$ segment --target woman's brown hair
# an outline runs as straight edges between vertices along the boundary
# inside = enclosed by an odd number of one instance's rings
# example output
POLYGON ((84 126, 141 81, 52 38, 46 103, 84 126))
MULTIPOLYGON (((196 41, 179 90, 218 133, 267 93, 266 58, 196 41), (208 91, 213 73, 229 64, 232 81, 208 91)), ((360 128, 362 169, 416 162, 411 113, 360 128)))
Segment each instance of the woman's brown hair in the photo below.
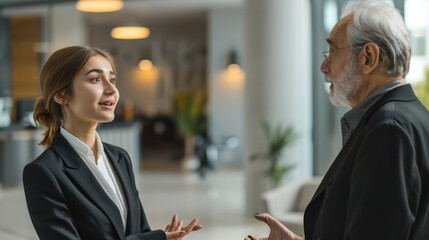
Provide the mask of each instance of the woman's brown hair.
POLYGON ((72 46, 57 50, 51 55, 43 66, 40 75, 40 84, 42 95, 36 102, 33 117, 36 123, 42 125, 46 128, 43 138, 39 144, 45 147, 50 147, 53 139, 56 133, 62 125, 63 117, 62 106, 54 101, 54 97, 57 93, 62 92, 65 98, 70 98, 72 95, 73 80, 75 76, 92 56, 100 55, 106 58, 111 64, 115 73, 116 69, 113 57, 108 53, 95 47, 76 46, 72 46))

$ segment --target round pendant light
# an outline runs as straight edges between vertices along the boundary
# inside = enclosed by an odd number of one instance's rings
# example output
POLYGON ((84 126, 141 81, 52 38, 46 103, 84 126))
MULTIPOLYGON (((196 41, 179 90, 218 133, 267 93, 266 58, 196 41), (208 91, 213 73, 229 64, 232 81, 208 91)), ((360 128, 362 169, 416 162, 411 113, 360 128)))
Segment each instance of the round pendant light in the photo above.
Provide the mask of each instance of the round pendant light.
POLYGON ((106 12, 113 12, 122 9, 123 5, 123 4, 122 0, 81 0, 77 1, 75 6, 77 10, 85 12, 99 13, 106 12))
POLYGON ((111 30, 111 36, 116 39, 142 39, 147 38, 150 34, 150 30, 147 28, 142 26, 134 25, 128 25, 126 26, 120 26, 116 27, 111 30))

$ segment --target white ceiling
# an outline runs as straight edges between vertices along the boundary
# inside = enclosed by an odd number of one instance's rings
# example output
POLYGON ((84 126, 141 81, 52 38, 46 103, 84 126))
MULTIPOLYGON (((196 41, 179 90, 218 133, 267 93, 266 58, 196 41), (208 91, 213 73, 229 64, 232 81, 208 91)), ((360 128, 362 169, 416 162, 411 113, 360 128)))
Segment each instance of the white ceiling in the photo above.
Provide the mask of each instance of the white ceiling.
MULTIPOLYGON (((209 10, 215 8, 233 8, 240 7, 243 0, 124 0, 124 8, 119 11, 111 13, 85 13, 86 20, 91 24, 107 24, 109 25, 127 22, 135 22, 143 24, 174 22, 187 22, 205 20, 209 10)), ((54 4, 68 4, 74 7, 74 3, 70 0, 18 0, 27 4, 11 5, 7 5, 14 3, 15 0, 0 0, 0 4, 4 5, 3 11, 0 11, 3 15, 10 16, 38 12, 45 13, 48 6, 54 4)))
POLYGON ((242 0, 125 0, 124 8, 117 12, 100 14, 87 14, 87 20, 91 23, 117 23, 118 21, 127 22, 136 21, 143 24, 153 22, 189 21, 200 20, 204 18, 209 9, 216 8, 221 8, 240 7, 242 0))

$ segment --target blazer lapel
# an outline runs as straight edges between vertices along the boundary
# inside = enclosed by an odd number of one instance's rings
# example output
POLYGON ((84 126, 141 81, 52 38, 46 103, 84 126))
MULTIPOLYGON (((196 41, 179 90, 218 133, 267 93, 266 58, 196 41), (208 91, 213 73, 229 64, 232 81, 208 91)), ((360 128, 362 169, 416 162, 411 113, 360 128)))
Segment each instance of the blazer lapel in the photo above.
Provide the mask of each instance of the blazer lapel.
POLYGON ((118 152, 111 149, 105 144, 103 144, 107 156, 112 165, 121 184, 123 193, 127 206, 127 218, 126 231, 127 233, 132 223, 136 221, 135 211, 132 210, 137 203, 135 202, 134 191, 132 188, 132 184, 130 180, 129 174, 127 170, 126 161, 125 156, 118 154, 118 152))
POLYGON ((63 160, 65 168, 65 171, 72 180, 84 193, 84 195, 91 199, 94 204, 103 211, 110 220, 118 233, 118 236, 123 236, 125 232, 124 229, 119 211, 114 203, 106 193, 93 174, 83 161, 78 154, 61 134, 58 132, 54 139, 52 147, 59 155, 63 160))

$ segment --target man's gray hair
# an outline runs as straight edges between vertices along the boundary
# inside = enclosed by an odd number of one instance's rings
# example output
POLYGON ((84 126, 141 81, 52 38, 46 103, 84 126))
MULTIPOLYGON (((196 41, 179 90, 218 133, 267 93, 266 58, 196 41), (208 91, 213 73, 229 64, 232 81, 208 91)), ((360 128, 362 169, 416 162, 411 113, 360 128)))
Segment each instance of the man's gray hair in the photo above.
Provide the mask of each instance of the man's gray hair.
MULTIPOLYGON (((348 3, 343 10, 342 17, 353 14, 352 20, 348 23, 347 33, 350 46, 362 46, 367 43, 375 43, 380 49, 380 61, 382 65, 382 71, 388 76, 402 76, 404 79, 409 70, 409 66, 411 55, 411 47, 406 27, 402 17, 398 10, 389 3, 385 1, 379 1, 372 0, 368 1, 353 1, 348 3)), ((352 48, 355 54, 357 53, 359 48, 352 48)))

